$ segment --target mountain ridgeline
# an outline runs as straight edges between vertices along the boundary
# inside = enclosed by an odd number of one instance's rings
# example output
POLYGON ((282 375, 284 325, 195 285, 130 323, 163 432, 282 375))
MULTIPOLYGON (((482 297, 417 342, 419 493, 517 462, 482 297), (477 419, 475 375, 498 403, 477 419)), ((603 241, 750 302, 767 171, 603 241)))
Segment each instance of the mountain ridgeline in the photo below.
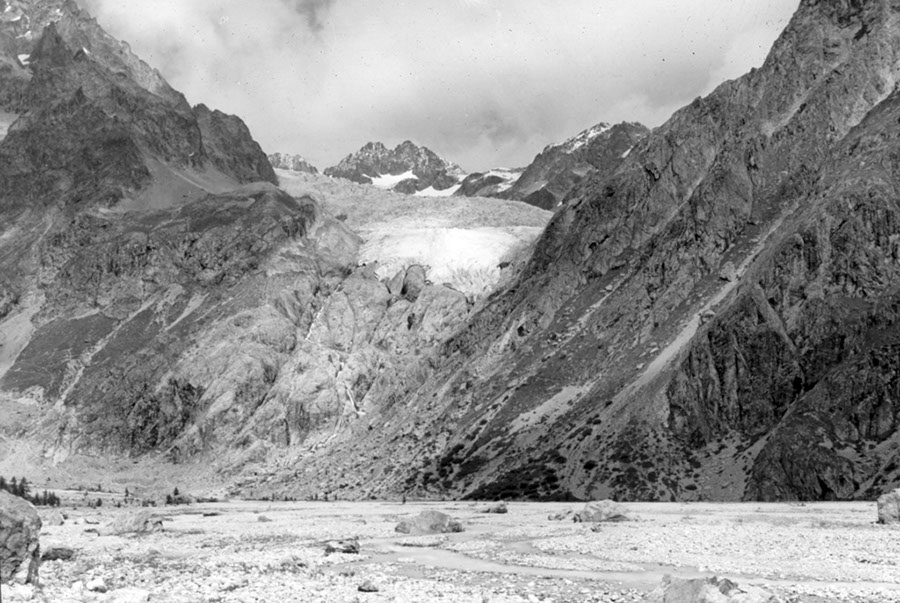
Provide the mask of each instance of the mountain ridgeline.
POLYGON ((384 281, 357 262, 361 240, 308 196, 295 199, 278 188, 272 165, 240 119, 187 101, 70 0, 0 1, 0 118, 9 123, 0 145, 0 411, 7 417, 0 455, 11 453, 16 440, 27 440, 34 468, 91 457, 150 459, 186 466, 237 493, 303 496, 325 491, 352 498, 399 496, 524 499, 827 500, 869 498, 900 483, 900 91, 900 6, 891 1, 804 1, 760 68, 693 101, 652 132, 636 124, 600 125, 543 152, 521 173, 497 170, 479 181, 409 141, 391 151, 376 142, 324 172, 405 192, 477 190, 558 209, 527 261, 486 301, 477 305, 453 288, 430 283, 423 267, 413 266, 384 281))

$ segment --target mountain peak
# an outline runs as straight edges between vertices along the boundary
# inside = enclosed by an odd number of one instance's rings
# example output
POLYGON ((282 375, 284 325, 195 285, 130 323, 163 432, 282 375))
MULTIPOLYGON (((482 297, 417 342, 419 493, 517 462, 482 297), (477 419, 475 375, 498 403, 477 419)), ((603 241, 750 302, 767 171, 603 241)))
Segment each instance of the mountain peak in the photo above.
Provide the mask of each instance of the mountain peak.
POLYGON ((429 190, 444 191, 458 185, 464 174, 458 166, 445 160, 426 147, 421 147, 406 139, 391 151, 380 142, 369 142, 356 153, 348 156, 337 165, 327 168, 323 173, 328 176, 339 177, 363 184, 368 184, 408 194, 429 190))

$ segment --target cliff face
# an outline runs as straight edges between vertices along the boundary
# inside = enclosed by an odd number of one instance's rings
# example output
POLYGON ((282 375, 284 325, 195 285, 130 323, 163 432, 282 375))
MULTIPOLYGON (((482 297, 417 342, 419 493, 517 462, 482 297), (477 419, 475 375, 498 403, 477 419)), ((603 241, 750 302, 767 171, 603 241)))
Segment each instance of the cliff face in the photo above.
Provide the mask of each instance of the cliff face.
POLYGON ((639 143, 610 177, 590 176, 564 204, 542 237, 523 276, 469 321, 444 347, 444 362, 404 407, 387 410, 390 425, 364 435, 362 446, 413 462, 360 461, 339 445, 304 465, 310 478, 340 486, 336 473, 375 472, 374 492, 407 490, 479 497, 502 497, 823 499, 867 497, 900 481, 900 406, 896 394, 898 229, 897 180, 899 5, 894 2, 824 2, 805 0, 761 68, 694 101, 639 143), (325 469, 346 454, 346 465, 325 469))

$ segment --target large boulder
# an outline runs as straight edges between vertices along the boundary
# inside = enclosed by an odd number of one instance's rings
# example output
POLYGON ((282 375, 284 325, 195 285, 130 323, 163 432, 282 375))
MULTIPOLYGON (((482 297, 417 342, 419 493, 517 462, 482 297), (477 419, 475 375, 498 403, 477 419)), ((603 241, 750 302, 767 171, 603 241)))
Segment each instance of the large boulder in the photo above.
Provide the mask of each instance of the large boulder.
POLYGON ((405 297, 410 301, 415 302, 426 285, 426 271, 424 267, 420 265, 412 265, 407 269, 401 291, 401 295, 405 297))
POLYGON ((588 502, 583 509, 573 515, 573 522, 611 522, 628 521, 631 519, 627 514, 626 509, 620 504, 610 500, 588 502))
POLYGON ((879 524, 900 524, 900 487, 891 492, 885 494, 877 499, 878 521, 879 524))
POLYGON ((727 579, 717 577, 693 579, 682 579, 666 575, 661 584, 644 599, 645 603, 780 603, 781 599, 766 590, 751 586, 741 586, 727 579))
POLYGON ((155 515, 151 514, 149 510, 143 509, 136 512, 123 515, 115 519, 103 529, 103 534, 108 535, 118 535, 138 533, 148 533, 162 530, 162 519, 155 515))
POLYGON ((53 526, 61 526, 65 524, 65 518, 59 510, 55 509, 50 509, 50 510, 42 514, 42 520, 44 525, 53 526))
POLYGON ((16 584, 37 583, 40 558, 39 536, 42 524, 36 509, 28 501, 0 490, 0 584, 12 583, 16 584))
POLYGON ((430 510, 421 512, 417 517, 401 521, 395 528, 396 532, 412 535, 417 535, 462 532, 463 528, 459 521, 452 519, 449 515, 436 511, 430 510))

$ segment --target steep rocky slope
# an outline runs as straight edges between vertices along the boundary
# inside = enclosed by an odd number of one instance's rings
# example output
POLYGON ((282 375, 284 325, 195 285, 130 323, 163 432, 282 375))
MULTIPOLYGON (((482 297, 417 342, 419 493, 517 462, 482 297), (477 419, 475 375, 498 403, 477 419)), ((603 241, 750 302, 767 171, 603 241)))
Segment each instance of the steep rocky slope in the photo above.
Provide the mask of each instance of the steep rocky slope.
POLYGON ((20 90, 2 112, 5 136, 0 147, 0 464, 38 480, 56 475, 87 479, 80 471, 101 458, 102 480, 112 479, 116 459, 134 458, 144 474, 160 474, 182 462, 214 482, 228 482, 281 449, 297 454, 331 441, 368 412, 371 400, 394 400, 398 390, 421 383, 435 365, 438 348, 472 311, 472 300, 459 290, 431 283, 425 266, 404 266, 382 281, 375 266, 359 266, 361 239, 328 214, 312 195, 291 196, 275 186, 275 172, 241 120, 201 105, 193 108, 154 71, 107 35, 74 2, 17 2, 16 7, 33 27, 50 14, 30 45, 12 49, 29 57, 21 63, 20 90))
POLYGON ((345 157, 338 165, 327 168, 323 173, 328 176, 344 178, 362 184, 373 184, 378 187, 403 193, 411 194, 429 189, 436 191, 444 191, 458 185, 464 174, 458 166, 443 159, 426 147, 420 147, 407 140, 390 150, 380 142, 368 143, 356 153, 345 157))
POLYGON ((478 172, 467 175, 462 181, 454 194, 460 196, 475 196, 502 197, 522 175, 524 168, 518 169, 496 168, 485 172, 478 172))
POLYGON ((898 204, 900 6, 890 0, 829 2, 804 0, 761 67, 685 107, 636 146, 611 175, 593 174, 578 186, 546 230, 521 278, 481 310, 441 350, 438 366, 424 385, 403 388, 344 437, 313 455, 299 457, 289 481, 272 469, 264 479, 271 489, 329 488, 356 495, 408 492, 474 497, 694 499, 865 499, 900 482, 897 290, 900 211, 898 204))
POLYGON ((523 172, 510 188, 502 193, 503 198, 518 199, 545 209, 556 209, 573 188, 588 175, 603 179, 612 175, 641 139, 646 137, 650 130, 641 124, 624 122, 616 125, 600 123, 559 144, 547 146, 523 172))

